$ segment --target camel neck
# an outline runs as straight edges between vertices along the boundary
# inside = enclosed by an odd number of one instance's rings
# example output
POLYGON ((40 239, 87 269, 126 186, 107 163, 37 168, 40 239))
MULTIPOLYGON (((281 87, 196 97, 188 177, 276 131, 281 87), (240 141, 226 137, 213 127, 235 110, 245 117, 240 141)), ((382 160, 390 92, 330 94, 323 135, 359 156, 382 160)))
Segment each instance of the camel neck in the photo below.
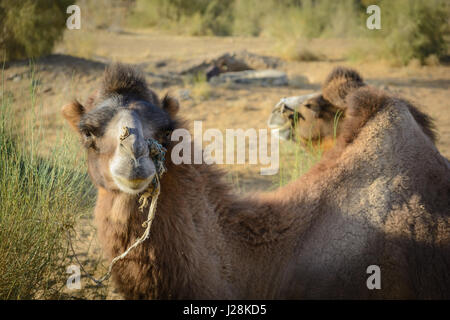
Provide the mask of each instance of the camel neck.
MULTIPOLYGON (((215 209, 221 205, 217 201, 209 200, 209 195, 221 190, 211 186, 205 186, 205 173, 200 173, 204 169, 190 165, 169 165, 168 170, 161 180, 161 193, 158 200, 155 218, 151 230, 149 239, 130 253, 128 258, 113 268, 113 277, 120 282, 123 276, 119 273, 130 272, 130 268, 138 268, 143 266, 130 266, 134 259, 144 256, 151 266, 150 270, 141 270, 140 272, 150 272, 155 291, 148 294, 152 297, 174 297, 175 292, 178 296, 191 297, 189 287, 196 283, 203 283, 202 277, 205 273, 214 274, 220 270, 218 264, 222 263, 223 257, 216 257, 208 262, 202 261, 202 257, 210 257, 212 252, 220 252, 216 248, 223 245, 220 235, 222 231, 218 222, 218 213, 215 209)), ((148 207, 142 213, 138 208, 138 197, 122 193, 114 192, 99 188, 95 217, 100 241, 109 260, 122 253, 140 237, 144 231, 142 224, 147 219, 148 207)), ((209 180, 218 180, 215 173, 210 172, 209 180)))

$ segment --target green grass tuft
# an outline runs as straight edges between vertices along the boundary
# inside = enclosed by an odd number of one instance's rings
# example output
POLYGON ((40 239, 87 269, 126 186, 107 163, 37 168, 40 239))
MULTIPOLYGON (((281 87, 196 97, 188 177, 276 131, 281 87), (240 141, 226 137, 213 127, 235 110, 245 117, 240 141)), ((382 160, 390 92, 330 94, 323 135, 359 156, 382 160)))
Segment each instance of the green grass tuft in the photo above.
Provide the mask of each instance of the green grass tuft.
POLYGON ((67 246, 66 231, 74 226, 78 217, 93 206, 95 196, 84 167, 79 165, 78 153, 73 150, 67 132, 60 134, 48 157, 43 157, 37 154, 42 142, 46 138, 39 129, 41 118, 39 109, 36 105, 38 90, 35 79, 35 74, 31 70, 30 93, 29 117, 22 124, 14 113, 11 99, 5 93, 4 82, 2 80, 0 112, 0 287, 0 299, 58 298, 61 290, 65 285, 67 279, 66 268, 70 263, 67 257, 67 246))

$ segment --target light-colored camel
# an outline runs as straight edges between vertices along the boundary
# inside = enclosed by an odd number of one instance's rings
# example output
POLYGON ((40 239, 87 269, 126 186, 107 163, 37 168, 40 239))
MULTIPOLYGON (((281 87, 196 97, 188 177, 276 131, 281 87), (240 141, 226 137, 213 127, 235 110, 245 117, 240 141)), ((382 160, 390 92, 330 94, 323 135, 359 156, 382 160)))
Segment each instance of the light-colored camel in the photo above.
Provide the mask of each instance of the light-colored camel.
MULTIPOLYGON (((161 181, 162 188, 150 238, 113 267, 113 277, 117 287, 128 298, 236 298, 450 298, 450 167, 412 115, 406 103, 369 87, 353 84, 355 72, 338 68, 330 76, 323 88, 324 97, 346 109, 346 117, 336 145, 320 162, 301 178, 273 192, 240 196, 221 180, 222 173, 210 165, 173 164, 169 156, 166 161, 167 171, 161 181), (367 267, 377 264, 381 271, 381 290, 367 288, 367 267)), ((143 77, 129 67, 118 65, 107 69, 102 89, 83 106, 76 101, 63 107, 63 115, 79 133, 87 149, 89 173, 99 190, 95 214, 100 239, 108 259, 120 254, 142 234, 145 215, 138 210, 138 195, 151 180, 155 170, 148 158, 144 138, 154 138, 167 146, 169 155, 174 142, 169 141, 170 132, 184 125, 176 116, 179 104, 167 96, 161 103, 147 87, 143 77), (130 136, 121 142, 120 136, 123 125, 129 128, 130 136)))

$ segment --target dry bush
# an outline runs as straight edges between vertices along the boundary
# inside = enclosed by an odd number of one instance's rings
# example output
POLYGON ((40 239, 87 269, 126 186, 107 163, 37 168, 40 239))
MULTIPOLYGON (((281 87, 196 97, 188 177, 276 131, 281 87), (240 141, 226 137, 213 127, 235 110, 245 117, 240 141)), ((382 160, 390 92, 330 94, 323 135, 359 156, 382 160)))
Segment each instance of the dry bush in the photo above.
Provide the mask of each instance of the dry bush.
POLYGON ((39 152, 46 137, 41 130, 43 118, 40 114, 38 86, 34 73, 30 71, 30 98, 27 104, 27 117, 18 116, 14 100, 8 95, 2 80, 0 106, 0 287, 0 299, 27 299, 38 298, 43 299, 60 298, 67 279, 66 267, 72 263, 68 258, 68 250, 66 232, 74 226, 80 215, 84 214, 94 206, 95 193, 86 173, 85 165, 80 165, 79 153, 74 148, 73 137, 67 130, 59 136, 48 157, 39 156, 39 152))
POLYGON ((66 0, 55 1, 39 0, 24 0, 20 1, 12 0, 2 0, 0 3, 0 32, 0 50, 1 58, 7 60, 36 57, 50 53, 55 43, 61 36, 66 26, 66 8, 74 1, 66 0))
POLYGON ((412 59, 417 59, 423 64, 427 63, 427 58, 433 55, 438 58, 443 57, 447 51, 447 43, 445 40, 445 36, 449 31, 450 8, 446 2, 442 0, 419 1, 409 0, 399 0, 395 1, 381 1, 380 6, 382 14, 382 29, 375 33, 380 55, 381 56, 401 65, 407 65, 412 59))

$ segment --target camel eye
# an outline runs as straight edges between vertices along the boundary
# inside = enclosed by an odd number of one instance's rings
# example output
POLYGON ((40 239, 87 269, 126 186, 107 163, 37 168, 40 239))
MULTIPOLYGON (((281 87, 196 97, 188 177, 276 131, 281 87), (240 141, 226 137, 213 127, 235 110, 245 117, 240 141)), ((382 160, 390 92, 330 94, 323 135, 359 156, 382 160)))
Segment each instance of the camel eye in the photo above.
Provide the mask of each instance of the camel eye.
POLYGON ((92 133, 89 131, 85 131, 84 133, 83 131, 83 136, 85 140, 85 141, 89 141, 93 140, 93 136, 94 137, 92 133))
POLYGON ((304 105, 306 108, 310 108, 313 106, 309 103, 308 103, 304 105))
POLYGON ((84 132, 83 133, 83 138, 84 146, 87 148, 91 148, 97 151, 98 150, 96 146, 95 145, 94 136, 91 132, 87 131, 86 131, 84 132))

